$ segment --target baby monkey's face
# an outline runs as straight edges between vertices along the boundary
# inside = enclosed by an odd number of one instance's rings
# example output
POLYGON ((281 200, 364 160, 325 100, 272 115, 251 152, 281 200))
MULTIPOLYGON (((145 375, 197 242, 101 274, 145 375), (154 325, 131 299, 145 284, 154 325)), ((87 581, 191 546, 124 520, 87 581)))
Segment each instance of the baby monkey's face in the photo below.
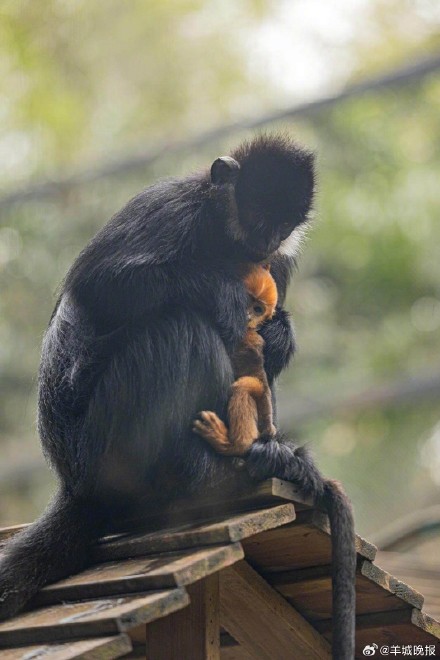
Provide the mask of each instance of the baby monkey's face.
POLYGON ((252 299, 251 303, 248 308, 248 328, 255 329, 257 328, 273 316, 275 310, 275 306, 267 304, 260 300, 256 299, 252 299))

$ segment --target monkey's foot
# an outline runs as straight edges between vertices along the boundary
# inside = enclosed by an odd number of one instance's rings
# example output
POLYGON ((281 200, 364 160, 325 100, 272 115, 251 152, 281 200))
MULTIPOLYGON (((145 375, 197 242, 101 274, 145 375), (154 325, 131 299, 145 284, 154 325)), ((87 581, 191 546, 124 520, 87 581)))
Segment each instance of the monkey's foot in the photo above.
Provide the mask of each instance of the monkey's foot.
POLYGON ((216 413, 209 411, 203 411, 199 413, 199 418, 193 421, 193 431, 202 437, 217 451, 224 454, 229 452, 232 448, 229 438, 228 429, 222 420, 218 417, 216 413))

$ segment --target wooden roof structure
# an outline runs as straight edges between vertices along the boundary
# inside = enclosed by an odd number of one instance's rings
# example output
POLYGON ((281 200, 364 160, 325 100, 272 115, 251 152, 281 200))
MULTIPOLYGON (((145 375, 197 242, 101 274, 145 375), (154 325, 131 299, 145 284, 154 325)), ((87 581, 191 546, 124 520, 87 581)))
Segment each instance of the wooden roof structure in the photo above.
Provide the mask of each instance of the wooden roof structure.
MULTIPOLYGON (((331 585, 331 541, 327 517, 302 501, 292 484, 274 479, 262 483, 231 502, 207 501, 194 505, 179 503, 179 525, 171 513, 166 520, 161 514, 144 522, 142 528, 101 539, 95 548, 95 565, 79 574, 46 587, 36 597, 27 611, 0 625, 0 660, 52 660, 116 658, 147 658, 151 660, 296 660, 329 658, 332 627, 331 585)), ((362 658, 365 645, 407 647, 421 646, 440 655, 440 624, 423 611, 423 595, 375 564, 376 547, 358 536, 356 542, 358 559, 356 590, 357 594, 356 657, 362 658)), ((22 528, 17 526, 0 530, 0 544, 22 528)))

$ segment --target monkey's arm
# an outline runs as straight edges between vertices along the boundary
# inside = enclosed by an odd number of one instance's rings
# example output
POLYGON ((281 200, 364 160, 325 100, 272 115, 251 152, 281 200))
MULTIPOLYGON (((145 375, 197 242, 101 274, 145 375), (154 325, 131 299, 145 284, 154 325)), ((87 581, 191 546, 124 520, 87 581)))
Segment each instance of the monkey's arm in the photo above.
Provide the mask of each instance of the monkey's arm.
POLYGON ((150 315, 179 305, 208 313, 217 327, 227 346, 232 346, 242 338, 246 324, 246 310, 248 302, 248 295, 241 281, 212 270, 202 272, 189 264, 173 263, 154 266, 128 267, 117 272, 113 267, 103 268, 98 277, 92 278, 83 271, 78 273, 74 271, 66 278, 65 288, 73 298, 93 321, 98 329, 102 328, 106 331, 119 326, 143 321, 150 315))
POLYGON ((295 339, 292 325, 290 321, 290 315, 282 307, 277 306, 274 316, 262 326, 258 332, 264 338, 264 365, 269 385, 271 386, 282 370, 286 368, 295 351, 295 339))

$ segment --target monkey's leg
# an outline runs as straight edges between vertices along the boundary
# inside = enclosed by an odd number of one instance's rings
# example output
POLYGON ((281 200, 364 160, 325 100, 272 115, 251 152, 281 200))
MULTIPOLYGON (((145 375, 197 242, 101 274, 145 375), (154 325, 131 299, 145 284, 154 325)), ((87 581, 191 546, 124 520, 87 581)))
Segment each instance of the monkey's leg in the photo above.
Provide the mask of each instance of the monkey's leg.
POLYGON ((271 437, 276 434, 276 428, 273 423, 273 417, 272 396, 269 387, 267 386, 262 396, 257 399, 258 421, 258 427, 261 435, 267 435, 271 437))
POLYGON ((246 454, 259 435, 258 423, 259 419, 257 402, 262 395, 263 391, 263 386, 261 382, 258 378, 245 376, 240 378, 233 383, 232 388, 232 394, 228 406, 228 415, 230 431, 230 436, 235 456, 242 456, 246 454))
POLYGON ((226 455, 232 447, 229 437, 229 433, 228 429, 224 423, 215 412, 209 411, 201 411, 199 414, 199 419, 194 420, 193 425, 193 431, 203 438, 218 452, 226 455))
POLYGON ((246 454, 252 444, 259 435, 257 423, 258 417, 256 400, 250 391, 260 386, 259 380, 249 377, 236 380, 232 386, 232 392, 228 406, 229 431, 224 423, 214 412, 202 411, 199 419, 194 422, 193 430, 207 441, 218 452, 227 456, 241 456, 246 454))

